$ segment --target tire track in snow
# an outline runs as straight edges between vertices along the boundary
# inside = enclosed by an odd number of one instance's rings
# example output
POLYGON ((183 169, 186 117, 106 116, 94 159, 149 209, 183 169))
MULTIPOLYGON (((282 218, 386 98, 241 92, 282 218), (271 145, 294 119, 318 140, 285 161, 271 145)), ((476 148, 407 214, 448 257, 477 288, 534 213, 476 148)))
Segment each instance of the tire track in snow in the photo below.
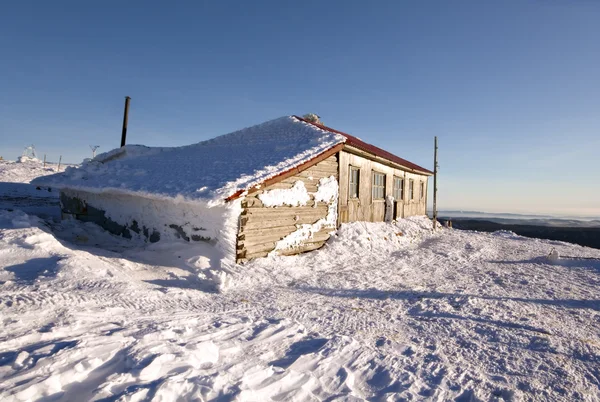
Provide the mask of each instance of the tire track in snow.
POLYGON ((3 292, 0 296, 0 310, 9 311, 17 308, 28 310, 32 308, 55 307, 80 304, 95 304, 99 306, 108 308, 121 307, 132 310, 157 311, 180 310, 190 311, 223 310, 228 308, 232 303, 226 303, 228 307, 219 307, 226 299, 218 297, 212 298, 201 297, 197 299, 180 299, 169 297, 155 287, 145 291, 124 288, 98 286, 94 288, 81 287, 76 285, 58 292, 46 289, 32 290, 21 289, 14 292, 3 292))

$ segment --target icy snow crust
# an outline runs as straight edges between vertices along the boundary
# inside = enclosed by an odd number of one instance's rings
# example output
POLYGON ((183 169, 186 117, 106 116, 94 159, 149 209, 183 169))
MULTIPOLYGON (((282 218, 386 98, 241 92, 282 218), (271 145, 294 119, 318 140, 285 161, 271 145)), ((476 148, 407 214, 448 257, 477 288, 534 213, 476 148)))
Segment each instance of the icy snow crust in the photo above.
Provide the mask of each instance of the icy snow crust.
POLYGON ((92 224, 72 221, 51 224, 17 211, 0 213, 0 400, 115 401, 233 400, 246 401, 420 401, 600 401, 600 304, 600 251, 560 242, 523 238, 507 232, 489 234, 446 229, 433 233, 428 218, 411 218, 392 223, 345 223, 321 250, 297 256, 263 258, 218 275, 209 268, 214 248, 204 244, 190 244, 182 240, 148 245, 112 236, 92 224), (209 284, 230 278, 227 292, 212 293, 209 284), (553 248, 560 257, 556 261, 546 258, 553 248))
POLYGON ((172 148, 153 148, 138 146, 128 146, 105 153, 78 169, 68 169, 62 174, 35 179, 34 184, 96 192, 119 192, 172 198, 181 197, 190 200, 203 200, 212 204, 221 204, 228 197, 241 190, 247 190, 270 178, 301 164, 345 140, 343 136, 320 129, 291 117, 283 117, 192 145, 172 148))

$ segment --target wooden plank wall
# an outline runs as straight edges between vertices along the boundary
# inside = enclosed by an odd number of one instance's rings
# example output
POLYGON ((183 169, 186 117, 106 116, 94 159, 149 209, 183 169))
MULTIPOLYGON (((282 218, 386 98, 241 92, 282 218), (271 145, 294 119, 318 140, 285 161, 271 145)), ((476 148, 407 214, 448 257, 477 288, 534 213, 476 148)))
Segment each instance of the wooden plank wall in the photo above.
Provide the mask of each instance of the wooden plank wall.
MULTIPOLYGON (((403 213, 402 217, 416 216, 421 215, 426 215, 427 190, 428 190, 427 182, 428 176, 425 176, 407 172, 405 174, 405 192, 404 190, 405 200, 402 204, 403 213), (414 200, 408 200, 409 194, 409 181, 410 179, 414 180, 414 200), (419 190, 421 181, 425 183, 424 188, 424 195, 422 199, 419 198, 420 196, 419 190)), ((401 210, 398 207, 397 211, 401 210)))
POLYGON ((404 178, 404 200, 396 200, 396 218, 426 214, 427 186, 428 176, 411 173, 391 167, 344 150, 339 153, 340 188, 339 201, 339 223, 359 221, 383 221, 385 214, 385 200, 372 200, 372 172, 377 171, 386 175, 386 195, 393 195, 393 176, 404 178), (349 199, 348 195, 349 189, 349 175, 350 165, 360 169, 359 194, 358 199, 349 199), (414 179, 415 196, 413 200, 408 200, 408 194, 409 179, 414 179), (419 182, 425 182, 425 193, 423 198, 419 199, 419 182))
MULTIPOLYGON (((293 176, 253 193, 247 195, 242 202, 242 211, 237 241, 237 262, 244 262, 254 258, 263 257, 273 251, 277 242, 297 230, 298 226, 304 224, 312 224, 328 215, 328 204, 319 201, 316 206, 312 197, 306 206, 296 207, 287 206, 271 207, 265 207, 258 196, 266 191, 277 189, 291 189, 297 181, 302 181, 309 193, 317 192, 319 179, 333 176, 338 179, 338 158, 336 154, 293 176)), ((298 247, 278 252, 284 255, 291 255, 320 248, 325 242, 334 228, 324 228, 298 247)))

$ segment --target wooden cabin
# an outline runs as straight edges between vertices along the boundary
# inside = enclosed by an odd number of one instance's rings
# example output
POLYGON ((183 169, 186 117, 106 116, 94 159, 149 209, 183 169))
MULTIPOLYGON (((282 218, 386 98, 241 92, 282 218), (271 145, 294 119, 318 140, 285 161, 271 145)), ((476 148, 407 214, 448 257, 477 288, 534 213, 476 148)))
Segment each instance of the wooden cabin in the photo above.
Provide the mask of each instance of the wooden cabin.
POLYGON ((157 148, 129 145, 98 156, 78 169, 70 168, 60 174, 38 178, 34 183, 60 189, 63 216, 96 223, 112 233, 129 238, 137 237, 149 242, 169 240, 175 241, 202 242, 219 250, 223 261, 238 263, 273 254, 289 255, 317 249, 323 245, 340 224, 358 221, 379 222, 426 214, 427 181, 432 172, 350 135, 323 125, 318 121, 295 116, 287 116, 185 147, 157 148))
POLYGON ((269 180, 260 188, 252 189, 244 196, 238 236, 237 260, 242 261, 265 256, 277 249, 278 254, 294 254, 322 247, 334 229, 343 223, 361 221, 377 222, 390 221, 406 217, 426 214, 428 179, 433 173, 428 170, 350 135, 294 115, 298 120, 345 137, 345 141, 289 172, 269 180), (317 191, 319 180, 333 176, 338 182, 337 210, 335 224, 322 225, 300 243, 288 248, 280 248, 277 244, 300 228, 326 219, 330 210, 326 202, 315 201, 314 197, 304 206, 285 206, 267 207, 260 201, 260 196, 273 190, 292 189, 298 181, 303 183, 309 194, 317 191))

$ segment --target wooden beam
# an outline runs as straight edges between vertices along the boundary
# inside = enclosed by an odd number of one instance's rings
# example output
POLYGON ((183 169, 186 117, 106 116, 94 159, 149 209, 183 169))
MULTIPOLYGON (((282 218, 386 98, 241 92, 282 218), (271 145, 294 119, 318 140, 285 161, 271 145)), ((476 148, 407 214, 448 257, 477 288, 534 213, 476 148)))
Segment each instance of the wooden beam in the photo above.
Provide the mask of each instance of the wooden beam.
POLYGON ((311 216, 326 217, 329 207, 327 203, 319 202, 316 207, 312 206, 301 206, 296 207, 288 206, 282 206, 273 208, 269 207, 257 208, 249 208, 241 212, 242 217, 252 217, 250 216, 267 217, 288 216, 293 217, 297 215, 302 216, 311 216))

